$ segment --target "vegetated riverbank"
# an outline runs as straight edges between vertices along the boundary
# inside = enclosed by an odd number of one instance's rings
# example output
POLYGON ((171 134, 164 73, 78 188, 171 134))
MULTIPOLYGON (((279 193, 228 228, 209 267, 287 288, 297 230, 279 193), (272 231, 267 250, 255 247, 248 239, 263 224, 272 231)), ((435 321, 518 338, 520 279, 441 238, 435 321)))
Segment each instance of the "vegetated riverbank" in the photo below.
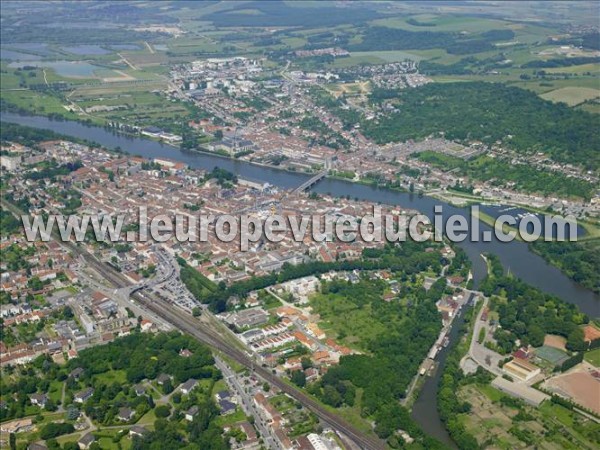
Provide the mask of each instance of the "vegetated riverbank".
MULTIPOLYGON (((217 166, 234 173, 242 178, 257 181, 266 182, 283 189, 294 189, 303 183, 311 175, 291 172, 205 153, 185 151, 143 138, 118 136, 100 127, 85 125, 70 121, 54 121, 42 116, 24 116, 8 113, 2 113, 1 120, 40 129, 51 130, 63 135, 79 137, 98 143, 108 148, 119 148, 127 153, 148 158, 168 158, 177 160, 193 168, 200 168, 210 170, 217 166)), ((564 275, 556 268, 547 264, 544 259, 533 252, 525 243, 516 241, 505 244, 494 239, 490 242, 466 240, 459 244, 467 253, 473 264, 473 274, 476 282, 486 275, 486 267, 479 255, 483 253, 492 253, 498 255, 503 265, 513 273, 532 285, 577 304, 581 310, 593 316, 598 315, 600 296, 579 286, 564 275)), ((428 197, 344 181, 325 178, 312 188, 312 192, 400 206, 404 208, 417 210, 427 215, 432 219, 435 206, 442 204, 444 220, 455 214, 463 215, 469 220, 467 211, 428 197)), ((488 225, 482 223, 480 233, 489 230, 488 225)))
MULTIPOLYGON (((100 127, 85 125, 70 121, 52 121, 42 116, 21 116, 13 114, 2 114, 1 120, 35 128, 55 131, 63 135, 79 137, 99 143, 108 148, 120 148, 128 153, 148 158, 168 158, 177 160, 193 168, 211 170, 216 166, 235 173, 243 178, 268 182, 283 189, 294 189, 303 183, 311 175, 290 172, 205 153, 185 151, 143 138, 118 136, 100 127)), ((503 243, 497 241, 485 242, 480 239, 476 241, 466 240, 458 245, 465 251, 472 262, 475 281, 483 279, 487 273, 487 267, 480 255, 484 253, 496 254, 507 268, 526 282, 575 304, 584 312, 593 317, 597 317, 600 304, 600 296, 576 284, 554 267, 547 264, 542 258, 531 251, 525 243, 516 241, 503 243)), ((362 185, 345 180, 325 179, 312 188, 313 192, 393 205, 418 210, 433 218, 434 207, 444 203, 428 197, 393 191, 375 186, 362 185)), ((420 397, 415 403, 413 417, 427 433, 447 441, 445 427, 440 421, 436 401, 439 377, 428 379, 420 397)), ((444 215, 459 214, 468 218, 465 210, 444 204, 444 215)), ((490 228, 483 223, 481 233, 490 228)), ((440 370, 443 370, 443 362, 440 358, 440 370)))
POLYGON ((534 252, 542 257, 547 261, 557 267, 571 279, 594 292, 600 294, 600 238, 596 237, 575 242, 571 242, 567 241, 561 242, 554 241, 550 242, 539 241, 531 243, 529 246, 534 252))

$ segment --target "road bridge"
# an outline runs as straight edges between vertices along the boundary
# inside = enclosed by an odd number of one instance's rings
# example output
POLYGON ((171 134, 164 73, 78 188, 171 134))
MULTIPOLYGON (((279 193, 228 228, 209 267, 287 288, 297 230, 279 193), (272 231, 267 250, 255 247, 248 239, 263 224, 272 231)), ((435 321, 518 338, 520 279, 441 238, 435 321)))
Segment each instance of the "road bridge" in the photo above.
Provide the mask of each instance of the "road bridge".
POLYGON ((318 182, 323 178, 327 176, 328 172, 328 170, 323 170, 312 177, 297 188, 292 192, 295 193, 300 193, 305 191, 314 185, 318 182))

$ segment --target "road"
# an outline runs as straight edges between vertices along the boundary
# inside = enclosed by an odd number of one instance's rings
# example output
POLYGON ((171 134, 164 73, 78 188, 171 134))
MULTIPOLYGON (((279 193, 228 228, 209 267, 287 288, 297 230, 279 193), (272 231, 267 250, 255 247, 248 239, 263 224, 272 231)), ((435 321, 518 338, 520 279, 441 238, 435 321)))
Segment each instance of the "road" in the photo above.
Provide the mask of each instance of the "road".
MULTIPOLYGON (((131 298, 139 305, 172 325, 179 330, 188 334, 212 348, 221 352, 243 366, 252 369, 257 376, 277 387, 283 392, 289 395, 310 410, 323 421, 355 443, 361 448, 369 450, 377 450, 386 448, 385 442, 375 437, 366 435, 337 415, 331 412, 303 391, 287 383, 265 368, 256 364, 246 353, 234 347, 216 331, 203 322, 184 312, 165 301, 150 294, 138 291, 131 294, 131 298)), ((87 265, 95 270, 115 289, 129 288, 130 283, 126 277, 98 259, 74 243, 62 241, 57 234, 53 234, 53 238, 63 247, 84 259, 87 265)), ((1 204, 19 216, 25 214, 14 205, 2 200, 1 204)))
MULTIPOLYGON (((324 422, 347 436, 351 440, 358 444, 361 448, 378 450, 386 448, 385 443, 377 438, 365 435, 337 415, 329 411, 301 390, 288 384, 268 370, 258 365, 245 353, 233 347, 217 333, 208 327, 204 323, 163 301, 145 293, 137 292, 131 296, 135 301, 156 314, 180 330, 194 337, 200 341, 228 356, 243 366, 253 369, 258 376, 291 396, 313 412, 324 422)), ((117 286, 122 286, 123 281, 120 274, 94 258, 88 262, 108 280, 117 286)))
POLYGON ((147 47, 151 54, 154 54, 155 52, 151 45, 146 41, 144 41, 145 46, 147 47))
POLYGON ((253 396, 241 383, 237 374, 223 361, 215 356, 215 364, 223 374, 224 378, 231 390, 235 392, 241 400, 241 406, 245 414, 253 416, 255 420, 254 426, 258 429, 268 449, 275 449, 279 448, 279 444, 271 432, 272 430, 266 423, 264 419, 259 412, 253 400, 253 396))
POLYGON ((124 62, 132 69, 135 70, 137 70, 137 67, 135 66, 129 61, 120 53, 117 53, 117 54, 122 60, 124 62))
POLYGON ((489 298, 484 297, 483 304, 475 320, 473 333, 469 349, 468 355, 463 358, 461 362, 461 367, 464 367, 465 362, 469 358, 482 367, 496 375, 502 376, 503 372, 498 366, 498 363, 505 357, 487 348, 482 344, 479 344, 478 339, 481 328, 486 330, 486 336, 490 334, 489 323, 481 320, 481 316, 487 307, 489 298))

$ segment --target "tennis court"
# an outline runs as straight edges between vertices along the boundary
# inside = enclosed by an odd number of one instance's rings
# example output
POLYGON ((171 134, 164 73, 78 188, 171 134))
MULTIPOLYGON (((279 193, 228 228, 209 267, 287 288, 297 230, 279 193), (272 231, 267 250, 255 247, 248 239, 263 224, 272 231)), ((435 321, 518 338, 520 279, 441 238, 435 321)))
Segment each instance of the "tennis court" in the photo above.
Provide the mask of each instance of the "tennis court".
POLYGON ((568 355, 564 352, 554 347, 544 345, 544 346, 535 349, 535 354, 540 358, 547 361, 556 366, 561 364, 568 359, 568 355))

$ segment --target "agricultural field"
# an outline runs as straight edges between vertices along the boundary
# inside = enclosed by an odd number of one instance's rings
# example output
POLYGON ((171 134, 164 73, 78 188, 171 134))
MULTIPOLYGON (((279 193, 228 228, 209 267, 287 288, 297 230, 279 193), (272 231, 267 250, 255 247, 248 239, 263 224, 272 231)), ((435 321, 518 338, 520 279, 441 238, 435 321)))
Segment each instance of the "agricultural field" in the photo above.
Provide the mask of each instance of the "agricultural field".
POLYGON ((330 84, 326 86, 326 89, 331 92, 332 96, 338 97, 344 94, 348 96, 367 94, 372 90, 370 84, 367 80, 366 82, 348 83, 330 84))
POLYGON ((596 99, 600 98, 600 90, 583 87, 564 87, 541 95, 542 98, 555 102, 563 102, 570 106, 576 106, 588 100, 596 99))
POLYGON ((477 33, 493 29, 512 28, 513 24, 507 21, 492 19, 486 19, 470 17, 453 16, 432 14, 418 14, 406 18, 402 17, 387 18, 372 21, 370 25, 404 29, 412 31, 437 31, 477 33))

